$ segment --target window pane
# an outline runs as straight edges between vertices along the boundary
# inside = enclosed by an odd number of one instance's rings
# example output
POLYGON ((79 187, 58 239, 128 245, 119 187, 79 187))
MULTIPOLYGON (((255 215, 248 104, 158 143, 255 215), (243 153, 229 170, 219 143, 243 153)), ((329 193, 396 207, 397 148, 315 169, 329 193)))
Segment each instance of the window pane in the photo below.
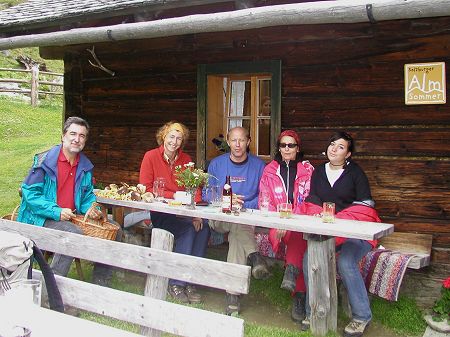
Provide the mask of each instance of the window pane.
POLYGON ((230 107, 229 116, 250 116, 251 114, 251 81, 232 81, 231 86, 230 107))
POLYGON ((270 155, 270 120, 268 119, 259 119, 258 122, 258 155, 270 155))
POLYGON ((271 112, 271 81, 269 80, 259 80, 259 116, 270 116, 271 112))

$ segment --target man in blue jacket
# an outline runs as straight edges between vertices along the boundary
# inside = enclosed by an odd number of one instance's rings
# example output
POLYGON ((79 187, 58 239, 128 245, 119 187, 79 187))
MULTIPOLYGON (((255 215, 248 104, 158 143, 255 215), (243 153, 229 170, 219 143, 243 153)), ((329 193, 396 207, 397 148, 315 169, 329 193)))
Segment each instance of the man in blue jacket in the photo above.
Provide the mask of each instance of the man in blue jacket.
MULTIPOLYGON (((45 152, 35 155, 33 165, 21 187, 22 193, 22 200, 17 220, 25 223, 68 232, 82 234, 81 230, 69 220, 77 214, 85 214, 96 198, 93 192, 92 173, 94 164, 82 153, 88 136, 89 126, 84 119, 77 117, 69 117, 64 124, 61 144, 56 146, 45 152)), ((55 274, 64 276, 68 274, 73 257, 55 254, 52 261, 51 266, 55 274)), ((96 283, 106 285, 112 274, 110 267, 96 263, 94 268, 93 279, 96 283)), ((95 210, 90 213, 91 218, 99 218, 101 214, 100 210, 95 210)))
MULTIPOLYGON (((235 127, 230 129, 227 135, 227 142, 230 148, 230 152, 217 157, 212 160, 208 167, 208 172, 217 179, 217 183, 222 187, 225 183, 226 176, 230 176, 233 195, 233 203, 237 202, 247 209, 258 209, 258 204, 259 184, 265 165, 264 161, 257 157, 247 152, 248 147, 250 143, 250 138, 248 130, 242 127, 235 127)), ((239 264, 248 264, 252 266, 252 274, 255 279, 264 279, 270 276, 267 264, 257 249, 253 226, 220 221, 209 220, 210 228, 220 233, 228 233, 229 249, 228 251, 227 262, 239 264)), ((239 294, 226 293, 226 313, 229 315, 240 311, 239 294)))

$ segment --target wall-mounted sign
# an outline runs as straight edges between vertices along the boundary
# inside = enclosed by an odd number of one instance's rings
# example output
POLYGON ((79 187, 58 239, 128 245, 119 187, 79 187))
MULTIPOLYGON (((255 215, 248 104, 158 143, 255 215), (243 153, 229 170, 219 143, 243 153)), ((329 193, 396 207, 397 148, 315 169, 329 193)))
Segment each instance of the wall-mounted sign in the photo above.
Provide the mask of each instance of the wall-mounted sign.
POLYGON ((405 84, 405 104, 409 105, 418 104, 446 104, 446 90, 445 67, 445 62, 434 62, 436 63, 405 64, 404 68, 405 84))

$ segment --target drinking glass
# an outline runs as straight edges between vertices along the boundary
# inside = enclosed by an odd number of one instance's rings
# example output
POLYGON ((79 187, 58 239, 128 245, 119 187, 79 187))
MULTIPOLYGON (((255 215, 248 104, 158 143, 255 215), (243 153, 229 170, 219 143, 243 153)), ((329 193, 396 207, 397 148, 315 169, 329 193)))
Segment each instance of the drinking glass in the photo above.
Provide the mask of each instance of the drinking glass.
POLYGON ((41 305, 41 281, 36 279, 21 279, 15 282, 11 282, 11 289, 6 292, 6 296, 13 300, 17 303, 26 304, 33 303, 39 306, 41 305))
POLYGON ((221 187, 218 185, 212 185, 209 187, 210 197, 210 202, 213 207, 220 207, 222 203, 221 187))
POLYGON ((292 214, 292 204, 290 203, 281 203, 277 205, 277 210, 279 214, 280 218, 291 218, 292 214))
POLYGON ((259 200, 260 206, 259 208, 261 212, 261 215, 266 216, 268 216, 269 205, 270 201, 270 196, 269 192, 265 191, 264 192, 260 192, 259 196, 259 200))
POLYGON ((162 177, 157 177, 154 182, 153 185, 153 193, 157 201, 161 201, 164 199, 165 183, 165 179, 162 177))
POLYGON ((324 202, 323 204, 322 221, 325 223, 334 223, 335 221, 335 203, 331 202, 324 202))

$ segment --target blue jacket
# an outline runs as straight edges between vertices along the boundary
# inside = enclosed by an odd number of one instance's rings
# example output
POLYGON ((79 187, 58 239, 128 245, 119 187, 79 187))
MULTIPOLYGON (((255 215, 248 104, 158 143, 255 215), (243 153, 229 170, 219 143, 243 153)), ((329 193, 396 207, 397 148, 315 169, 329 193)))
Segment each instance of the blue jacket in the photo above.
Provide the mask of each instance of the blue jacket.
MULTIPOLYGON (((28 175, 22 185, 22 199, 17 221, 42 226, 47 219, 51 219, 56 221, 60 221, 61 208, 57 204, 57 163, 61 145, 57 145, 48 151, 35 155, 33 165, 28 175)), ((93 192, 92 175, 93 165, 89 159, 81 152, 80 156, 75 179, 74 200, 77 214, 85 214, 96 198, 93 192)))

